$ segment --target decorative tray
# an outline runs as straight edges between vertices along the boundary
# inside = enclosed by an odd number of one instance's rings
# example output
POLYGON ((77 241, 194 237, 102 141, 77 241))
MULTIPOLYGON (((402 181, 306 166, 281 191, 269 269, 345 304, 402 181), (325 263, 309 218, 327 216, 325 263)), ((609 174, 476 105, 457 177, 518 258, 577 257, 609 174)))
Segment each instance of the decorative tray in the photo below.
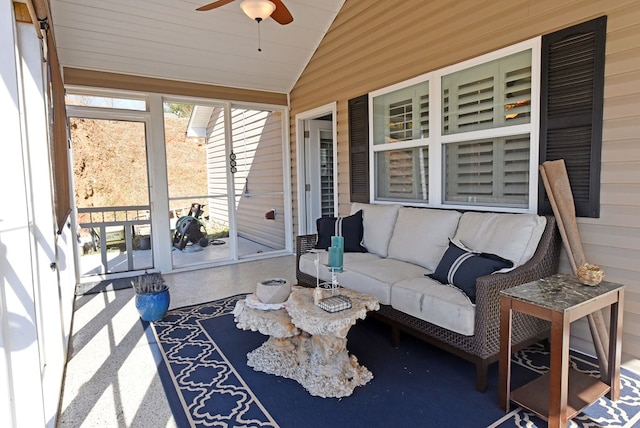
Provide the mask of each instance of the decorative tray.
POLYGON ((332 313, 348 309, 352 307, 351 299, 347 296, 341 295, 337 295, 324 298, 319 301, 318 306, 322 309, 328 312, 332 313))

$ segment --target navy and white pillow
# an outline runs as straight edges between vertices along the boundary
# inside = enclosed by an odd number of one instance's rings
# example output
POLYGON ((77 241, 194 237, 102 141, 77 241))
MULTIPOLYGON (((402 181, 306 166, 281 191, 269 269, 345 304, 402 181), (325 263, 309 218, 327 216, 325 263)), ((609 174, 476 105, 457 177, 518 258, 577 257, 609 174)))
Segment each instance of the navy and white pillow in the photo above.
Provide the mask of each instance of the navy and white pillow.
POLYGON ((343 236, 344 240, 344 252, 367 252, 366 248, 362 245, 363 235, 363 213, 361 210, 347 217, 323 217, 316 220, 318 238, 315 247, 317 249, 323 249, 327 250, 331 245, 331 236, 343 236))
POLYGON ((466 294, 472 303, 475 303, 476 297, 476 278, 493 273, 503 269, 513 267, 513 262, 493 254, 483 253, 477 253, 461 247, 450 241, 448 249, 446 250, 435 271, 428 276, 444 284, 450 284, 458 288, 466 294))

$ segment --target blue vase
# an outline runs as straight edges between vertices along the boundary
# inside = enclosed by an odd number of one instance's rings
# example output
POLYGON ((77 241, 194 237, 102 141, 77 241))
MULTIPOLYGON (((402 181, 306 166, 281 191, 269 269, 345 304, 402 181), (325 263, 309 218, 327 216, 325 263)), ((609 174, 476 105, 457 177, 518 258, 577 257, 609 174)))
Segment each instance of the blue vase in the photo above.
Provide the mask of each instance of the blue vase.
POLYGON ((168 309, 170 302, 170 297, 169 290, 167 287, 166 289, 152 293, 136 293, 135 298, 135 305, 143 321, 158 321, 163 317, 168 309))

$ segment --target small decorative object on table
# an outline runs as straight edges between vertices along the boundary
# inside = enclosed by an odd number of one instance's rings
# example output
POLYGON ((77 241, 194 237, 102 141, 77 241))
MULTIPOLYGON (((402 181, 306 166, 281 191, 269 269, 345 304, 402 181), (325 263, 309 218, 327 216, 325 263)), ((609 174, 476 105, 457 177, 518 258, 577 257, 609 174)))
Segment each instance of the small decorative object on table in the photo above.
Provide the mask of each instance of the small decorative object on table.
POLYGON ((586 263, 577 268, 577 276, 580 283, 586 285, 591 286, 595 286, 601 283, 605 276, 604 271, 598 265, 586 263))
POLYGON ((272 278, 261 281, 257 284, 256 293, 257 298, 263 303, 270 304, 276 304, 285 302, 289 297, 291 290, 291 286, 287 280, 280 278, 272 278))
POLYGON ((344 238, 341 236, 331 236, 331 247, 328 248, 328 265, 333 271, 338 272, 342 272, 343 265, 344 247, 344 238))
POLYGON ((343 236, 332 236, 331 239, 332 246, 327 250, 329 251, 328 258, 328 265, 327 265, 331 272, 331 282, 329 286, 332 296, 337 295, 339 286, 337 276, 338 273, 343 272, 344 241, 343 236))
POLYGON ((319 300, 318 306, 322 309, 328 312, 332 313, 348 309, 352 307, 351 299, 347 296, 343 295, 335 295, 319 300))
POLYGON ((163 318, 170 304, 170 297, 169 290, 160 273, 154 273, 152 274, 146 274, 138 276, 130 282, 136 293, 135 298, 135 305, 143 321, 157 321, 163 318))

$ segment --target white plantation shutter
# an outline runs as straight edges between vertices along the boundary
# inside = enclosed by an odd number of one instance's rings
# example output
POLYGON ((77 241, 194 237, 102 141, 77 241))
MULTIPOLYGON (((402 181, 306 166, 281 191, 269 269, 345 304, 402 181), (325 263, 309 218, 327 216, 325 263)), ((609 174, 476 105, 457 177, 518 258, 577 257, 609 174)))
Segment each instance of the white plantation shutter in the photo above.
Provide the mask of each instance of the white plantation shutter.
POLYGON ((333 141, 331 131, 320 131, 320 182, 321 204, 321 217, 334 217, 334 192, 333 177, 334 173, 333 168, 334 159, 333 148, 333 141))
POLYGON ((429 95, 425 94, 420 96, 419 103, 419 110, 420 128, 422 132, 423 137, 429 137, 429 95))
POLYGON ((531 123, 531 50, 526 50, 506 57, 443 76, 442 134, 466 140, 444 144, 445 164, 445 194, 443 199, 444 203, 479 205, 504 206, 526 208, 529 202, 530 134, 478 139, 473 138, 474 132, 531 123))
POLYGON ((443 123, 442 134, 447 135, 493 128, 510 125, 530 122, 531 87, 531 51, 527 50, 510 56, 447 75, 442 77, 443 109, 443 123))
POLYGON ((493 109, 494 99, 494 80, 492 76, 469 82, 466 81, 462 83, 450 82, 454 85, 450 88, 445 88, 443 92, 444 96, 443 111, 444 122, 443 135, 454 133, 490 128, 493 124, 494 113, 493 109))
POLYGON ((452 143, 445 145, 446 181, 445 202, 450 203, 479 204, 488 204, 496 206, 525 206, 528 202, 529 176, 529 135, 516 136, 486 140, 452 143))
POLYGON ((389 105, 389 112, 388 137, 387 142, 396 142, 412 140, 413 138, 413 99, 406 99, 389 105))
POLYGON ((446 178, 446 190, 445 201, 450 202, 473 202, 475 198, 489 198, 493 193, 493 184, 494 180, 493 173, 493 141, 477 141, 449 144, 445 146, 446 178))
POLYGON ((428 149, 424 146, 403 150, 391 150, 377 153, 377 161, 378 171, 386 171, 386 174, 378 174, 378 182, 377 195, 381 198, 391 200, 413 200, 428 201, 428 149))
MULTIPOLYGON (((504 125, 512 125, 525 123, 529 123, 531 119, 531 65, 526 65, 522 67, 514 69, 505 73, 504 88, 504 125)), ((520 64, 514 64, 516 67, 520 64)))
POLYGON ((429 132, 429 82, 425 81, 399 90, 375 97, 373 101, 374 129, 374 144, 391 144, 399 142, 428 138, 429 132))
POLYGON ((503 161, 502 176, 501 180, 503 184, 501 191, 502 196, 505 201, 517 204, 526 204, 528 200, 529 185, 530 143, 529 135, 525 136, 517 136, 505 138, 505 143, 503 149, 503 161))

